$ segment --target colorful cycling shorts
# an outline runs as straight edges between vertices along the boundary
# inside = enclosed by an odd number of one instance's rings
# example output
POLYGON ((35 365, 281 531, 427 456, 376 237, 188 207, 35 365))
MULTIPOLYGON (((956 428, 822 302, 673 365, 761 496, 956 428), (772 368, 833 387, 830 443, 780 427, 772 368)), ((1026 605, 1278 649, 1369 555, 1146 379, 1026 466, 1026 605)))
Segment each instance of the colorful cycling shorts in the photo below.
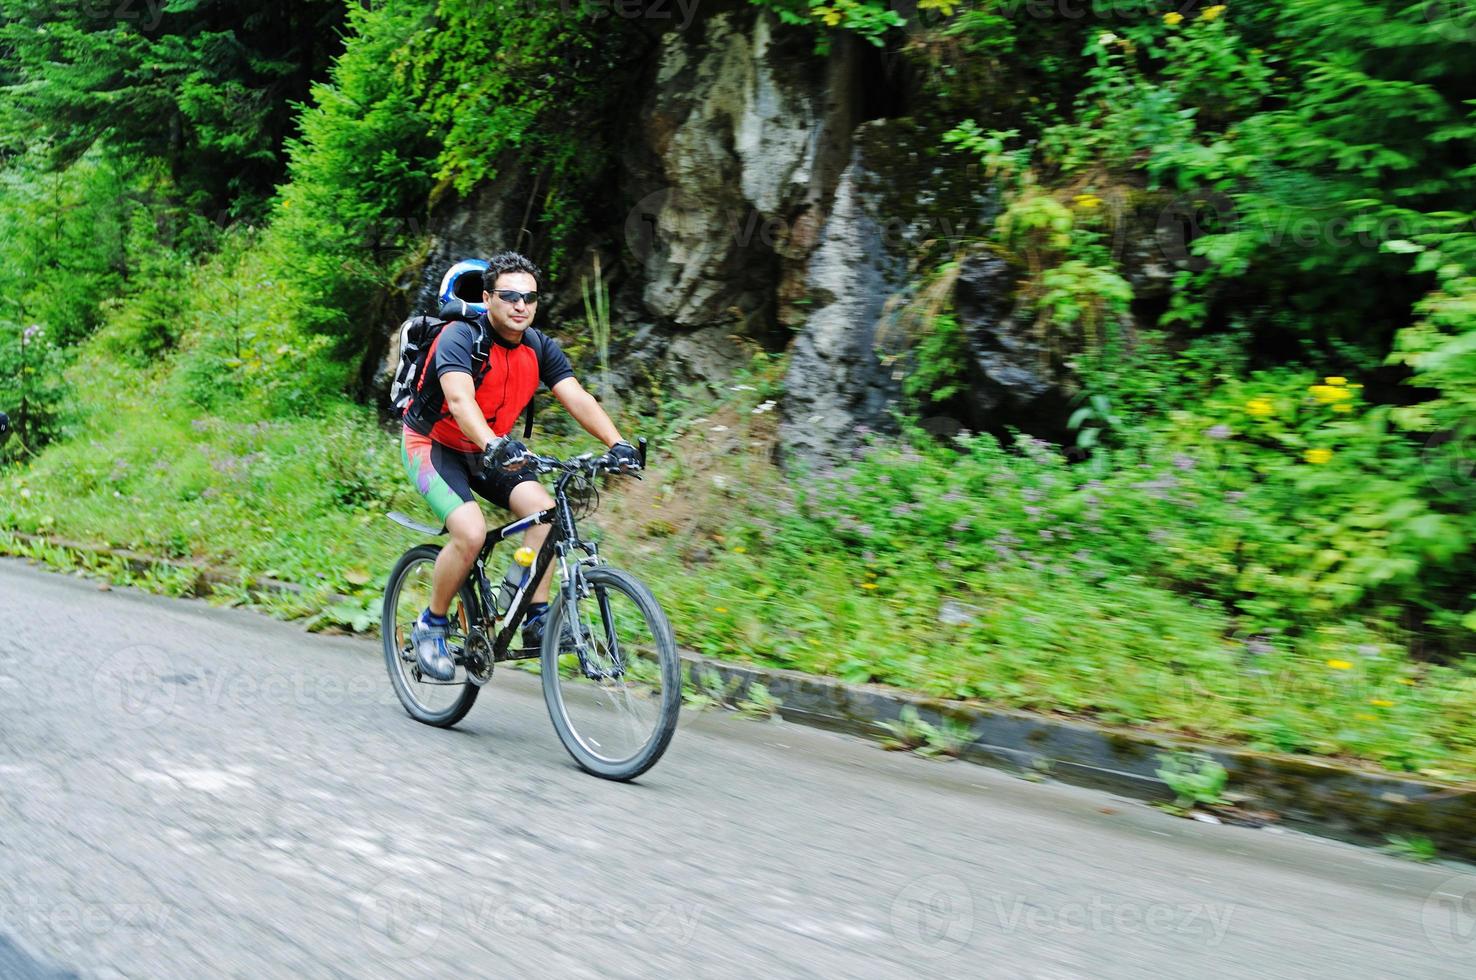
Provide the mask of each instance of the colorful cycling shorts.
POLYGON ((452 511, 463 504, 472 501, 474 491, 500 508, 509 509, 509 496, 518 483, 537 480, 536 475, 526 470, 512 474, 500 473, 488 479, 480 474, 480 454, 460 452, 405 427, 402 442, 402 458, 407 474, 443 524, 452 511))

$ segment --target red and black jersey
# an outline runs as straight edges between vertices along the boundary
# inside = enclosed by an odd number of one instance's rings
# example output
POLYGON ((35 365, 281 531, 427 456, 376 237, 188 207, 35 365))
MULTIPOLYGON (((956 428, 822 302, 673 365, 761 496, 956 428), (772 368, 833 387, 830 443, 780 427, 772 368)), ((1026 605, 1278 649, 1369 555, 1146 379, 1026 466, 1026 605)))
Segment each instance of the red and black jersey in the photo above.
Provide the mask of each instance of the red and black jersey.
POLYGON ((572 367, 556 341, 532 327, 526 329, 519 344, 511 344, 499 337, 484 314, 474 322, 453 321, 444 326, 428 350, 425 369, 403 419, 406 427, 450 448, 469 453, 482 449, 467 438, 447 409, 440 377, 450 371, 472 375, 477 403, 495 435, 507 436, 541 383, 550 388, 573 375, 572 367))

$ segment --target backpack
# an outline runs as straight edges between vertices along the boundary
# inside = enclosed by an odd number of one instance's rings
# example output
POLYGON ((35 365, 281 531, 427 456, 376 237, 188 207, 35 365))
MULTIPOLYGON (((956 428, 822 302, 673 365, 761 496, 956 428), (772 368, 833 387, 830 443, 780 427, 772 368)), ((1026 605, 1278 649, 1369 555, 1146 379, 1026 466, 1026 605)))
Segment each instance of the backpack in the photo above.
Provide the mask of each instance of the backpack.
MULTIPOLYGON (((464 300, 450 299, 442 306, 439 317, 424 315, 414 315, 404 321, 399 330, 399 355, 396 371, 389 392, 389 401, 395 417, 403 417, 418 391, 432 345, 446 325, 456 319, 472 324, 478 315, 464 300)), ((529 403, 526 411, 523 438, 531 437, 536 396, 529 403)))

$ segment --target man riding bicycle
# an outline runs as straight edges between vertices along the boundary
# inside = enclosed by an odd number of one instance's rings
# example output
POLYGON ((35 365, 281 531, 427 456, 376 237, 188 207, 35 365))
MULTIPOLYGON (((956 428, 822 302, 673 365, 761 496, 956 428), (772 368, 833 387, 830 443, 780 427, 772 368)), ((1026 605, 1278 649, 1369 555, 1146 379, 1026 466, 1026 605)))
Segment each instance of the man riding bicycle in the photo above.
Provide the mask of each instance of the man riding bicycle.
MULTIPOLYGON (((421 672, 437 680, 452 680, 455 668, 447 643, 449 605, 483 547, 488 527, 472 491, 521 518, 555 506, 552 497, 525 465, 527 448, 508 435, 542 381, 583 429, 609 447, 606 457, 613 466, 630 471, 640 467, 637 450, 624 440, 603 408, 579 383, 557 341, 532 327, 539 298, 541 273, 531 261, 514 251, 493 254, 483 274, 485 310, 470 320, 447 322, 432 344, 412 398, 404 414, 402 457, 408 475, 448 530, 450 539, 435 561, 430 605, 418 617, 410 636, 421 672)), ((552 567, 535 586, 522 636, 525 647, 541 645, 552 567)), ((548 525, 536 525, 525 531, 524 545, 537 550, 549 532, 548 525)))

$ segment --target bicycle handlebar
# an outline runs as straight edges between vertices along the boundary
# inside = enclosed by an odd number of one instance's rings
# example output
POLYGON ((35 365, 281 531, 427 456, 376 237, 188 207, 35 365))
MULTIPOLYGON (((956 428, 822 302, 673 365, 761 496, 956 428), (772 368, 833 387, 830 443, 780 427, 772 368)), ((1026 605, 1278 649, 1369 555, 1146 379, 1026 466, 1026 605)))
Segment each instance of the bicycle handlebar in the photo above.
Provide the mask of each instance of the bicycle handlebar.
POLYGON ((529 452, 524 457, 538 474, 563 471, 574 472, 583 472, 590 475, 601 473, 611 473, 634 475, 645 468, 647 456, 647 439, 639 436, 636 445, 640 460, 639 470, 632 470, 610 464, 603 455, 596 456, 592 453, 585 453, 568 460, 562 460, 553 456, 545 456, 529 452))

